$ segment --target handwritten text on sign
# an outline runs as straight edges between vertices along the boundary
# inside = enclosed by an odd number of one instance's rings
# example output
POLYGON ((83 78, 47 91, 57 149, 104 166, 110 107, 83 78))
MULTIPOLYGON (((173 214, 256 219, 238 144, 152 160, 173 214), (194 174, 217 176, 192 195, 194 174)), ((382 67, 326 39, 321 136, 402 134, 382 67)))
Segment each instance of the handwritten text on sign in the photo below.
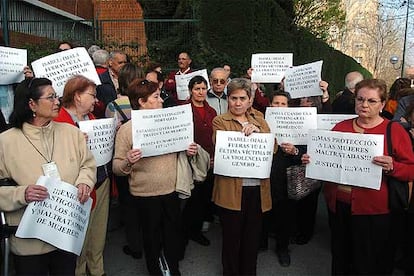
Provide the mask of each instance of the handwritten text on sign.
POLYGON ((94 157, 96 161, 97 166, 106 165, 112 158, 113 150, 116 131, 116 122, 115 118, 110 118, 106 119, 93 120, 81 121, 79 122, 79 126, 80 130, 88 135, 88 139, 87 144, 94 157))
POLYGON ((23 72, 23 68, 27 65, 27 49, 20 49, 0 46, 0 85, 6 85, 21 82, 24 78, 23 72))
POLYGON ((321 81, 321 73, 323 61, 315 62, 287 69, 285 75, 285 91, 290 93, 291 98, 296 98, 314 96, 322 95, 322 91, 319 86, 319 82, 321 81))
POLYGON ((42 175, 37 181, 37 185, 43 185, 48 189, 49 197, 43 201, 39 202, 31 202, 27 207, 25 211, 16 233, 16 237, 23 238, 35 238, 39 239, 65 251, 80 255, 89 221, 90 210, 92 203, 92 199, 88 199, 87 203, 81 204, 77 198, 77 188, 69 183, 66 183, 55 178, 50 178, 42 175))
POLYGON ((351 133, 321 130, 309 130, 308 154, 310 155, 311 161, 307 166, 306 171, 306 177, 328 181, 338 183, 364 187, 379 190, 381 181, 382 171, 381 167, 372 163, 373 157, 383 155, 383 151, 384 139, 383 135, 351 133))
POLYGON ((37 77, 44 77, 49 78, 52 82, 53 87, 59 96, 63 96, 63 90, 67 80, 74 75, 82 75, 88 78, 98 85, 101 84, 100 80, 93 63, 86 49, 82 47, 67 50, 47 56, 32 62, 33 71, 37 77))
POLYGON ((190 80, 195 76, 200 76, 204 77, 207 82, 207 89, 210 89, 209 84, 208 80, 209 80, 206 68, 202 70, 200 70, 185 74, 175 75, 176 86, 177 96, 179 100, 185 100, 189 98, 190 94, 190 92, 188 86, 190 80))
POLYGON ((193 127, 193 121, 192 110, 190 104, 162 109, 154 109, 132 110, 131 115, 132 124, 133 146, 134 149, 141 148, 143 156, 153 156, 186 150, 190 143, 194 142, 193 127))
POLYGON ((293 65, 293 53, 270 53, 268 54, 253 54, 251 58, 251 66, 253 69, 251 78, 252 82, 273 83, 280 82, 284 76, 287 69, 293 65))
POLYGON ((281 107, 268 107, 266 110, 266 115, 265 117, 271 130, 275 135, 279 144, 286 142, 287 143, 291 143, 297 145, 306 145, 309 129, 316 129, 317 125, 317 111, 315 107, 303 107, 295 108, 287 107, 289 108, 281 107))
POLYGON ((254 133, 249 136, 245 136, 242 132, 230 131, 217 131, 215 151, 214 174, 237 177, 256 178, 264 179, 270 177, 270 172, 273 154, 274 144, 274 135, 270 133, 254 133))

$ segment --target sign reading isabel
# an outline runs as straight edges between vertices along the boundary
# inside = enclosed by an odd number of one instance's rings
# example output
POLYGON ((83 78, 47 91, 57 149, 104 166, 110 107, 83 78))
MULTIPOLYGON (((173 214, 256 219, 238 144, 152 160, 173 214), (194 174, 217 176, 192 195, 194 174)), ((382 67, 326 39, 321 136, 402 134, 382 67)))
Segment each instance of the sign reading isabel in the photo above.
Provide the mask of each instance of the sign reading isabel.
POLYGON ((217 131, 216 136, 214 171, 213 173, 226 176, 264 179, 270 176, 274 145, 274 135, 271 133, 254 133, 249 136, 245 136, 242 132, 232 131, 217 131))
POLYGON ((271 130, 275 135, 279 144, 286 142, 298 145, 307 145, 308 131, 311 129, 317 129, 317 112, 316 107, 300 107, 296 108, 290 107, 287 108, 283 107, 268 107, 266 110, 265 118, 271 130))
POLYGON ((27 50, 0 46, 0 85, 5 85, 12 84, 20 82, 24 80, 23 69, 27 64, 27 50))
POLYGON ((193 131, 193 118, 191 106, 190 104, 177 106, 163 109, 154 109, 132 110, 131 115, 132 124, 133 146, 134 149, 142 149, 142 157, 151 156, 155 156, 175 152, 186 150, 190 143, 194 142, 193 131))
POLYGON ((317 129, 328 130, 330 130, 338 123, 345 120, 350 119, 357 117, 357 115, 355 114, 318 114, 317 117, 317 129))
POLYGON ((287 90, 290 94, 291 98, 296 98, 314 96, 322 95, 322 91, 319 86, 319 82, 321 81, 321 73, 323 61, 315 62, 299 66, 295 66, 286 70, 285 75, 285 79, 284 83, 286 92, 287 90))
POLYGON ((384 139, 383 135, 351 133, 322 130, 309 130, 308 152, 311 161, 306 168, 306 177, 338 183, 362 187, 379 190, 381 181, 382 171, 381 167, 372 163, 373 157, 383 155, 383 151, 384 139))
POLYGON ((293 65, 293 53, 269 53, 267 54, 263 53, 261 54, 252 54, 251 61, 251 66, 253 70, 251 78, 252 82, 269 83, 273 83, 280 82, 284 76, 287 69, 293 65))
POLYGON ((206 69, 202 69, 204 70, 200 70, 185 74, 175 75, 176 86, 177 96, 179 100, 184 100, 188 99, 190 95, 189 92, 188 85, 190 80, 195 76, 200 76, 204 77, 207 82, 207 89, 210 89, 209 84, 208 80, 209 80, 206 69))
POLYGON ((95 82, 96 85, 100 85, 101 83, 93 63, 87 51, 84 47, 78 47, 73 49, 63 51, 44 57, 32 62, 32 67, 36 77, 44 77, 50 79, 52 82, 53 87, 59 96, 63 96, 63 90, 67 80, 74 75, 82 75, 95 82))
POLYGON ((83 205, 78 201, 77 192, 77 188, 70 184, 57 179, 44 176, 41 176, 35 185, 43 185, 48 189, 49 197, 43 201, 38 201, 32 202, 27 206, 17 230, 16 237, 23 238, 34 238, 39 239, 65 251, 71 252, 79 256, 81 252, 86 232, 88 225, 90 212, 92 204, 92 199, 88 199, 83 205))
POLYGON ((88 138, 87 144, 94 157, 96 161, 96 165, 99 166, 107 164, 112 158, 113 152, 114 142, 116 131, 116 122, 115 118, 107 118, 109 119, 88 120, 79 122, 79 127, 81 131, 87 134, 88 138))

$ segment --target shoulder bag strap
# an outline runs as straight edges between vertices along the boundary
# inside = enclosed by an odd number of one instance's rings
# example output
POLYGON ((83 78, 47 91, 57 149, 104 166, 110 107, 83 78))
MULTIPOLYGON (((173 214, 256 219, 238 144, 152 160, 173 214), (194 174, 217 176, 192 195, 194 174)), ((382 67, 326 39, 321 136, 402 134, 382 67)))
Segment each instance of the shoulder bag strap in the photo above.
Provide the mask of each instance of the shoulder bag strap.
POLYGON ((393 122, 391 121, 387 124, 386 133, 386 139, 388 154, 389 156, 393 156, 392 144, 391 133, 391 127, 393 122))
POLYGON ((117 111, 120 113, 123 119, 124 122, 125 120, 125 122, 129 120, 128 118, 117 103, 114 101, 112 101, 112 103, 117 111))

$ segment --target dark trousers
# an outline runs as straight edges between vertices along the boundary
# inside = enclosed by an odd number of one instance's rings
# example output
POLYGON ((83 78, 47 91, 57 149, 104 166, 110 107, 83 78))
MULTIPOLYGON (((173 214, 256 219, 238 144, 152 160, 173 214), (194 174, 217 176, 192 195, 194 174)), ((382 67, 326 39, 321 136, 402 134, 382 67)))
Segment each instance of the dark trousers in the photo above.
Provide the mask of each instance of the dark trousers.
POLYGON ((337 201, 336 213, 329 211, 329 222, 331 230, 332 275, 379 275, 390 274, 389 267, 390 261, 390 246, 389 242, 390 228, 390 214, 378 215, 351 215, 351 205, 337 201))
POLYGON ((314 234, 314 230, 316 217, 316 213, 318 204, 318 200, 319 194, 321 189, 319 188, 308 195, 302 199, 296 201, 296 223, 295 221, 297 236, 301 236, 305 240, 310 240, 314 234))
POLYGON ((15 275, 75 275, 75 271, 77 255, 64 251, 58 249, 48 253, 40 255, 33 255, 25 256, 13 255, 15 270, 15 275))
POLYGON ((222 227, 223 236, 222 245, 222 253, 223 275, 256 275, 257 255, 260 242, 260 238, 262 223, 262 215, 260 193, 260 186, 255 187, 243 187, 241 205, 241 211, 236 211, 223 208, 219 208, 219 214, 222 227))
POLYGON ((276 251, 284 251, 288 249, 290 238, 292 236, 294 220, 295 208, 295 200, 286 199, 284 200, 280 200, 273 203, 272 214, 273 212, 273 222, 275 226, 276 246, 276 251))
POLYGON ((197 234, 201 231, 202 225, 205 218, 209 216, 209 207, 211 203, 211 198, 213 182, 214 178, 212 170, 210 170, 205 181, 203 182, 198 182, 194 183, 194 187, 191 193, 191 197, 187 199, 183 212, 184 229, 186 237, 187 238, 197 234))
POLYGON ((125 227, 125 232, 127 244, 130 249, 134 252, 142 252, 142 229, 139 215, 139 211, 134 201, 134 196, 130 195, 129 188, 128 177, 124 176, 115 176, 115 181, 117 186, 118 192, 118 196, 119 202, 121 206, 121 220, 125 227))
POLYGON ((180 206, 180 201, 176 193, 158 196, 144 197, 136 197, 137 206, 140 211, 143 233, 144 247, 147 269, 151 275, 160 275, 161 271, 159 267, 159 259, 162 249, 172 275, 179 275, 179 259, 182 252, 183 241, 182 236, 182 226, 180 206))

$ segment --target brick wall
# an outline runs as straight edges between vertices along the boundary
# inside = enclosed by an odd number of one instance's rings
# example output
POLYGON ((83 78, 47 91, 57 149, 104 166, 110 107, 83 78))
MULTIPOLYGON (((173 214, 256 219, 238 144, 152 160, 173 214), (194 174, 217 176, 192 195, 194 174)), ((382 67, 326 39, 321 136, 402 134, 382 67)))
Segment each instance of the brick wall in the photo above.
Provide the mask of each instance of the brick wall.
POLYGON ((147 53, 146 42, 145 27, 143 22, 133 22, 135 21, 121 22, 115 20, 126 20, 143 19, 143 12, 141 7, 136 0, 93 0, 94 4, 94 11, 95 17, 99 20, 112 20, 103 22, 99 27, 102 34, 102 38, 104 45, 108 46, 109 50, 113 49, 120 48, 132 57, 138 57, 147 53), (128 47, 117 47, 125 44, 132 45, 128 47))

